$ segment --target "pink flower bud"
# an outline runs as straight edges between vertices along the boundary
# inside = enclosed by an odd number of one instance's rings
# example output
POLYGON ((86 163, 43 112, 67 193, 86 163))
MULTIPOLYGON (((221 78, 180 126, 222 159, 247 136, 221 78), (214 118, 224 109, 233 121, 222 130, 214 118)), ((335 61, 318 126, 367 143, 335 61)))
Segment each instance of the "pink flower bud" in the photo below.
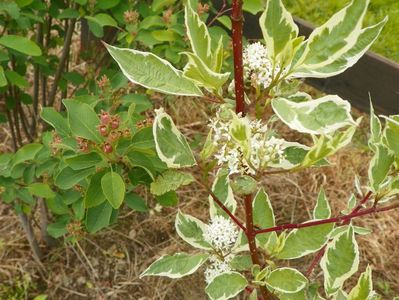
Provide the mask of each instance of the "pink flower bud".
POLYGON ((102 136, 106 137, 108 134, 108 129, 106 125, 100 125, 98 128, 98 130, 101 136, 102 136))
POLYGON ((113 150, 112 145, 108 143, 104 143, 102 148, 104 153, 111 153, 113 150))
POLYGON ((101 124, 103 125, 107 125, 111 120, 110 114, 109 113, 102 110, 100 116, 101 124))

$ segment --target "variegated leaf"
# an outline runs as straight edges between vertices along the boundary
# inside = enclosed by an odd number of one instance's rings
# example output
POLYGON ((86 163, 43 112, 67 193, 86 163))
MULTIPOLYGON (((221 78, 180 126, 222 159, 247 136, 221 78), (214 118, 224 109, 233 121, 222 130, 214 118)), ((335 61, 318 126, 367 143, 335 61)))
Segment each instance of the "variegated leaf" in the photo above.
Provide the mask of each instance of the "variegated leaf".
POLYGON ((313 218, 316 219, 323 219, 330 218, 331 216, 331 208, 328 200, 325 193, 324 188, 321 188, 318 197, 316 205, 313 212, 313 218))
POLYGON ((366 300, 370 299, 369 296, 373 294, 373 292, 372 271, 370 266, 368 266, 365 272, 363 272, 360 276, 356 286, 352 289, 348 296, 347 300, 366 300))
POLYGON ((212 248, 210 244, 204 240, 203 235, 206 230, 206 225, 200 220, 190 215, 184 214, 180 211, 177 212, 175 223, 175 227, 178 234, 182 239, 194 247, 207 250, 211 250, 212 248))
POLYGON ((183 73, 186 78, 188 78, 194 82, 199 86, 205 87, 209 90, 218 92, 225 82, 229 79, 230 73, 217 73, 213 71, 196 55, 192 53, 187 52, 183 52, 188 58, 188 62, 184 68, 183 73))
POLYGON ((275 256, 280 259, 296 259, 315 252, 319 250, 328 242, 330 232, 334 229, 334 224, 330 223, 331 224, 325 224, 297 229, 292 230, 287 236, 285 242, 283 249, 275 256))
MULTIPOLYGON (((234 200, 234 195, 231 187, 227 169, 220 169, 216 175, 215 181, 212 186, 212 190, 216 197, 234 214, 237 207, 237 203, 235 199, 234 200)), ((211 218, 216 215, 222 215, 228 217, 226 213, 215 203, 212 196, 209 196, 210 208, 210 214, 211 218)))
POLYGON ((279 292, 290 294, 292 293, 296 293, 305 288, 308 282, 305 276, 296 269, 289 268, 283 267, 285 268, 279 268, 272 271, 265 281, 268 286, 279 292))
POLYGON ((139 277, 150 276, 163 276, 171 278, 180 278, 189 275, 193 274, 197 269, 207 261, 209 254, 200 254, 192 255, 185 253, 177 253, 171 256, 168 255, 161 257, 150 265, 139 277))
POLYGON ((393 154, 385 145, 381 144, 377 144, 375 147, 376 151, 371 161, 369 166, 368 175, 370 183, 370 187, 373 192, 378 192, 380 186, 384 181, 387 177, 392 165, 396 159, 393 154))
POLYGON ((156 111, 156 115, 153 126, 153 134, 157 153, 160 159, 167 164, 168 168, 177 168, 193 166, 196 162, 187 140, 185 138, 175 125, 171 117, 161 108, 156 111))
POLYGON ((347 230, 336 236, 334 238, 328 245, 324 255, 320 263, 324 276, 324 287, 327 294, 331 295, 337 292, 342 287, 343 283, 357 271, 359 263, 359 251, 355 236, 354 230, 352 226, 348 226, 347 230))
MULTIPOLYGON (((269 228, 275 226, 275 219, 273 209, 271 203, 267 194, 262 187, 257 193, 254 198, 253 203, 253 219, 254 225, 260 228, 260 229, 264 229, 269 228)), ((256 236, 256 239, 260 245, 265 245, 267 242, 271 233, 264 233, 256 236)))
POLYGON ((315 29, 306 41, 297 52, 290 72, 292 77, 306 77, 323 78, 333 76, 342 73, 348 68, 354 65, 364 54, 379 35, 388 18, 386 18, 377 24, 366 28, 362 28, 362 23, 370 0, 353 0, 350 4, 334 15, 323 25, 315 29))
POLYGON ((226 300, 234 297, 244 290, 248 283, 244 276, 236 272, 227 272, 217 276, 208 284, 205 290, 210 299, 215 300, 226 300))
POLYGON ((296 130, 300 132, 319 135, 320 134, 328 134, 346 126, 356 124, 350 114, 350 110, 351 108, 349 102, 342 99, 338 96, 334 95, 329 95, 318 99, 305 102, 296 103, 283 98, 277 98, 272 100, 272 106, 274 111, 281 120, 292 129, 296 130))
POLYGON ((296 24, 295 24, 291 15, 285 8, 281 0, 268 0, 266 4, 266 8, 259 20, 260 26, 262 30, 263 35, 268 51, 269 56, 272 61, 276 61, 277 57, 280 53, 284 52, 285 48, 291 46, 289 41, 296 38, 298 34, 298 28, 296 24))
POLYGON ((188 3, 185 7, 185 23, 188 37, 190 41, 192 50, 208 67, 211 66, 212 59, 211 48, 211 39, 206 24, 201 20, 199 16, 191 7, 188 3))
POLYGON ((167 94, 190 96, 201 96, 203 95, 200 89, 190 80, 183 76, 183 72, 176 69, 167 61, 149 52, 144 52, 132 49, 124 48, 118 48, 110 45, 106 45, 107 49, 116 62, 117 62, 123 73, 131 82, 156 91, 167 94))
MULTIPOLYGON (((323 135, 316 139, 315 143, 308 152, 305 157, 301 164, 301 168, 308 167, 316 164, 325 158, 336 153, 340 149, 344 147, 349 144, 356 130, 356 126, 351 126, 344 131, 340 131, 331 137, 323 135)), ((360 125, 360 120, 356 122, 360 125)))

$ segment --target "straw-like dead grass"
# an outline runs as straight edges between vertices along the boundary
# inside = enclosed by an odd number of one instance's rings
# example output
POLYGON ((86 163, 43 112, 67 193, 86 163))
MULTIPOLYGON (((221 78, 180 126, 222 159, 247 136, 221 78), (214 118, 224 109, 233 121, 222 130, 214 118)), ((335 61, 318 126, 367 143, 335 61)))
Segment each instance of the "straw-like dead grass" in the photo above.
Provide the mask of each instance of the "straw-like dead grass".
MULTIPOLYGON (((158 278, 139 278, 139 274, 158 256, 179 251, 191 251, 194 250, 178 238, 174 229, 174 219, 177 208, 165 208, 159 213, 154 210, 149 214, 136 213, 124 209, 119 218, 118 224, 93 236, 86 235, 79 243, 79 247, 69 245, 57 247, 48 252, 42 267, 38 266, 31 257, 29 247, 13 211, 0 203, 0 299, 11 299, 11 295, 19 291, 16 286, 25 284, 28 293, 27 300, 40 293, 46 294, 52 299, 146 299, 195 300, 206 299, 203 292, 205 285, 201 272, 181 280, 173 280, 158 278)), ((340 152, 331 159, 332 165, 321 169, 311 169, 299 173, 286 175, 271 175, 264 178, 263 184, 272 200, 278 223, 306 221, 310 216, 316 197, 321 186, 325 188, 335 214, 345 207, 347 199, 354 190, 354 178, 356 174, 366 178, 369 154, 363 151, 365 136, 361 132, 367 132, 367 121, 363 120, 364 127, 356 137, 353 145, 340 152)), ((358 237, 362 255, 360 271, 364 270, 367 264, 373 265, 375 286, 386 300, 399 293, 399 262, 397 258, 399 211, 391 211, 387 213, 355 220, 356 225, 368 227, 374 231, 369 235, 358 237)), ((167 109, 175 118, 182 131, 192 137, 200 132, 204 132, 207 119, 202 104, 182 98, 167 109)), ((205 221, 208 217, 207 205, 208 201, 206 191, 193 184, 179 191, 180 201, 179 208, 205 221)), ((301 141, 301 136, 289 133, 282 125, 280 130, 291 139, 301 141)), ((311 257, 300 261, 290 262, 305 270, 311 257)), ((322 282, 321 269, 316 269, 313 276, 322 282)), ((148 199, 149 203, 154 204, 150 196, 144 194, 148 199)), ((355 279, 349 283, 353 285, 355 279)))

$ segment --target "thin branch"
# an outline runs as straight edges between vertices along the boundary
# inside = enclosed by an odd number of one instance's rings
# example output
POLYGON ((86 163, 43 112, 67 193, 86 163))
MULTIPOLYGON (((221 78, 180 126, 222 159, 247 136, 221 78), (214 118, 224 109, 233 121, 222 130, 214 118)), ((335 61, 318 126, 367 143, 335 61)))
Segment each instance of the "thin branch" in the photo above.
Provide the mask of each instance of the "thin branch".
POLYGON ((257 230, 256 234, 271 232, 278 232, 289 229, 296 229, 315 226, 324 224, 333 223, 346 222, 359 217, 366 215, 387 211, 395 209, 399 207, 399 203, 391 205, 382 207, 373 207, 345 215, 321 220, 313 221, 305 223, 293 224, 285 224, 265 229, 257 230))
POLYGON ((57 92, 58 86, 59 81, 64 70, 67 59, 70 49, 72 37, 75 27, 76 19, 71 19, 66 34, 65 38, 62 52, 60 60, 55 75, 53 84, 49 94, 48 103, 49 107, 54 105, 55 97, 57 92))
POLYGON ((237 226, 245 232, 246 232, 246 228, 240 220, 236 217, 234 215, 218 198, 212 190, 206 184, 201 181, 197 180, 197 181, 200 185, 204 187, 211 196, 213 200, 233 221, 237 226))
MULTIPOLYGON (((318 252, 310 264, 306 273, 306 277, 309 277, 314 269, 319 263, 323 256, 328 243, 331 241, 331 240, 327 242, 327 244, 322 247, 318 252)), ((351 214, 357 213, 370 198, 372 194, 372 193, 370 190, 363 198, 359 203, 351 212, 351 214)), ((350 223, 350 219, 343 224, 344 225, 346 225, 350 223)))

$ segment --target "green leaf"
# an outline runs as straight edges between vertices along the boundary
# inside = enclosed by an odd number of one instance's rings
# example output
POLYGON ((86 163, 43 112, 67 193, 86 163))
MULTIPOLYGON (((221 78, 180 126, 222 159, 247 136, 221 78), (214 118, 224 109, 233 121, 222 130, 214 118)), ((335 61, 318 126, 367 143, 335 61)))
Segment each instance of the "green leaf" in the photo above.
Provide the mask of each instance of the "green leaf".
POLYGON ((42 110, 41 114, 41 118, 53 127, 56 131, 56 132, 62 136, 69 136, 71 132, 67 120, 58 112, 52 107, 44 107, 42 110))
POLYGON ((209 254, 202 254, 190 255, 186 253, 177 253, 171 256, 168 255, 161 257, 149 266, 139 277, 150 276, 165 276, 173 279, 182 277, 193 274, 197 269, 207 261, 209 254))
POLYGON ((146 202, 142 197, 137 194, 133 192, 126 194, 125 198, 125 202, 128 207, 139 212, 147 212, 148 210, 148 208, 146 202))
POLYGON ((177 0, 154 0, 152 3, 152 9, 154 12, 159 10, 166 6, 172 6, 175 2, 177 0))
POLYGON ((18 150, 12 158, 10 162, 10 166, 13 167, 23 162, 33 160, 39 152, 43 147, 43 145, 36 143, 33 143, 25 145, 18 150))
POLYGON ((205 290, 210 299, 215 300, 222 300, 229 299, 234 297, 244 290, 248 283, 244 276, 236 272, 230 272, 224 273, 215 277, 207 286, 205 290))
POLYGON ((296 293, 305 288, 308 282, 305 276, 295 269, 289 268, 279 268, 272 271, 269 276, 265 281, 267 285, 280 292, 287 293, 296 293))
POLYGON ((7 85, 8 83, 7 84, 7 79, 6 79, 3 67, 0 64, 0 87, 3 87, 7 85))
POLYGON ((172 207, 177 205, 179 201, 177 195, 175 191, 170 191, 166 193, 158 196, 155 196, 156 201, 163 206, 168 207, 172 207))
POLYGON ((55 197, 55 194, 52 190, 48 184, 44 183, 33 183, 28 186, 29 193, 30 192, 32 195, 44 198, 51 198, 55 197))
POLYGON ((206 66, 210 67, 211 65, 212 54, 211 53, 211 38, 209 34, 208 29, 206 25, 200 18, 198 14, 187 4, 185 7, 185 23, 187 31, 187 35, 190 41, 191 47, 194 53, 206 66))
POLYGON ((90 175, 95 172, 95 168, 91 168, 80 170, 73 170, 73 169, 69 167, 65 167, 65 168, 61 170, 55 178, 55 185, 62 189, 69 189, 73 187, 90 175))
POLYGON ((117 62, 123 73, 131 82, 162 93, 177 95, 194 96, 202 96, 202 93, 197 86, 195 86, 193 82, 183 77, 183 73, 175 68, 168 62, 149 52, 143 52, 136 50, 124 48, 119 48, 108 45, 106 45, 107 49, 116 62, 117 62))
POLYGON ((265 9, 265 0, 245 0, 243 3, 243 10, 249 12, 254 15, 255 15, 265 9))
POLYGON ((169 29, 167 30, 153 30, 151 33, 154 38, 159 41, 164 42, 172 42, 178 39, 179 37, 176 33, 175 31, 169 29))
POLYGON ((388 175, 388 174, 395 159, 394 155, 390 151, 385 145, 381 144, 376 144, 376 151, 370 163, 368 171, 368 175, 371 189, 375 192, 378 192, 380 186, 384 181, 388 175))
POLYGON ((99 172, 93 175, 90 180, 84 199, 85 207, 88 208, 94 207, 100 204, 106 200, 105 196, 101 188, 99 188, 101 184, 101 180, 105 173, 105 171, 101 172, 99 172))
POLYGON ((229 72, 221 74, 222 73, 217 73, 213 71, 196 55, 192 53, 187 52, 183 52, 188 58, 188 62, 184 68, 183 73, 185 77, 190 79, 198 85, 214 91, 218 92, 223 85, 229 78, 230 74, 229 72))
POLYGON ((34 56, 38 56, 42 55, 42 52, 39 46, 34 42, 25 37, 17 35, 8 34, 1 37, 0 38, 0 45, 17 51, 27 55, 34 56))
POLYGON ((94 233, 108 226, 109 225, 112 213, 113 210, 111 205, 106 201, 103 202, 103 203, 95 207, 89 208, 87 211, 86 219, 85 222, 88 232, 93 233, 94 233))
POLYGON ((47 198, 46 201, 48 207, 51 212, 58 215, 63 215, 71 213, 68 207, 63 200, 63 198, 58 194, 56 194, 55 197, 51 198, 47 198))
POLYGON ((306 77, 323 78, 339 74, 355 64, 369 48, 378 36, 387 21, 387 17, 379 23, 362 29, 362 23, 370 0, 353 0, 350 4, 334 15, 323 25, 315 29, 301 48, 296 54, 291 72, 293 77, 306 77))
POLYGON ((232 22, 229 16, 225 15, 224 15, 222 16, 221 16, 217 18, 218 22, 219 22, 228 29, 231 30, 232 28, 232 22))
POLYGON ((101 180, 101 185, 103 193, 107 199, 114 209, 118 209, 122 203, 124 199, 125 195, 125 188, 126 190, 125 184, 122 178, 118 173, 111 171, 104 175, 101 180))
POLYGON ((346 126, 355 124, 355 123, 350 114, 350 103, 335 95, 329 95, 318 99, 305 102, 296 103, 283 98, 277 98, 272 100, 272 106, 274 111, 281 120, 292 129, 296 130, 303 133, 316 134, 328 134, 346 126))
POLYGON ((155 195, 161 195, 167 192, 178 189, 181 186, 189 184, 195 180, 193 176, 189 173, 187 173, 175 170, 167 170, 167 171, 158 176, 155 181, 151 183, 151 193, 155 195))
POLYGON ((10 70, 6 70, 5 73, 7 80, 12 84, 17 86, 22 89, 25 88, 29 87, 29 82, 22 76, 18 73, 14 71, 10 70))
POLYGON ((47 227, 47 231, 50 236, 54 238, 59 238, 64 235, 68 233, 68 231, 66 227, 69 222, 69 217, 66 217, 62 216, 54 223, 50 223, 47 227))
POLYGON ((289 42, 297 37, 298 33, 298 28, 289 12, 285 8, 281 0, 268 0, 266 3, 266 8, 259 21, 268 51, 268 56, 275 62, 279 54, 283 53, 286 47, 291 45, 289 42))
POLYGON ((72 157, 66 158, 65 160, 68 166, 75 170, 80 170, 88 168, 95 166, 102 161, 102 157, 96 152, 91 152, 89 153, 79 154, 72 157))
POLYGON ((93 17, 91 16, 86 16, 85 18, 91 21, 96 23, 102 27, 106 26, 117 27, 117 23, 110 15, 102 13, 99 13, 93 17))
POLYGON ((153 135, 155 140, 156 150, 159 157, 170 168, 179 168, 192 166, 196 164, 193 154, 187 141, 177 128, 172 119, 161 107, 160 109, 156 110, 156 115, 153 126, 153 135))
MULTIPOLYGON (((253 203, 253 219, 254 225, 262 229, 270 228, 275 226, 275 218, 273 209, 269 198, 267 194, 262 187, 257 193, 254 198, 253 203)), ((262 245, 265 245, 269 239, 270 233, 264 233, 256 236, 257 241, 262 245)))
POLYGON ((363 272, 359 278, 359 279, 356 286, 352 289, 348 296, 347 300, 357 300, 370 299, 369 296, 373 293, 372 272, 371 268, 372 267, 368 266, 365 272, 363 272))
POLYGON ((317 202, 313 212, 313 218, 316 219, 326 219, 331 217, 331 208, 330 206, 323 187, 322 187, 319 192, 317 202))
POLYGON ((330 224, 325 224, 297 229, 292 230, 287 236, 285 240, 284 246, 280 252, 275 256, 279 259, 296 259, 315 252, 319 250, 328 242, 330 233, 334 227, 334 223, 328 223, 330 224))
MULTIPOLYGON (((212 186, 212 191, 214 194, 222 203, 225 206, 234 214, 236 210, 237 206, 237 202, 234 198, 234 194, 230 185, 230 181, 227 169, 220 169, 216 175, 216 177, 212 186)), ((210 210, 210 216, 211 218, 217 215, 221 215, 227 217, 228 217, 226 213, 215 203, 212 196, 209 196, 210 207, 209 212, 210 210)))
POLYGON ((348 226, 348 229, 340 234, 334 237, 333 241, 329 243, 320 264, 324 274, 324 287, 327 295, 331 295, 338 291, 342 286, 345 280, 352 276, 357 271, 359 263, 359 252, 357 243, 356 243, 354 231, 352 226, 348 226))
POLYGON ((179 210, 176 216, 175 225, 176 231, 181 238, 192 246, 196 248, 208 250, 213 250, 210 244, 204 240, 203 235, 206 230, 207 225, 198 219, 192 216, 184 214, 179 210))
POLYGON ((80 16, 79 11, 76 10, 72 8, 65 8, 57 17, 57 19, 71 19, 78 18, 80 16))
POLYGON ((79 137, 81 137, 98 143, 102 141, 102 138, 97 129, 98 125, 101 123, 95 111, 87 104, 75 100, 69 99, 63 101, 64 104, 68 112, 68 120, 69 126, 73 134, 79 137))

